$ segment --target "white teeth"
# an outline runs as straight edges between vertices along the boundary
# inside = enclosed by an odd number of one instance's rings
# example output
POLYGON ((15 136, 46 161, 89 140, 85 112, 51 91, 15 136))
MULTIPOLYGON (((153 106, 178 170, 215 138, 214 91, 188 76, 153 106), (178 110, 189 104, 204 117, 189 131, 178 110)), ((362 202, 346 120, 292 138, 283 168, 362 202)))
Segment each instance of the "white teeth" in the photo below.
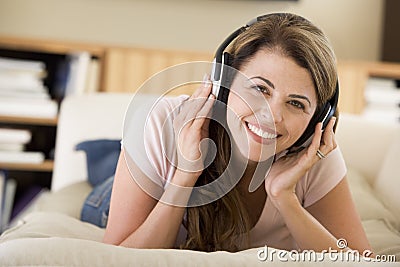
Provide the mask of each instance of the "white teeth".
POLYGON ((249 129, 254 133, 259 136, 263 138, 270 139, 276 138, 277 136, 277 134, 273 134, 271 133, 265 132, 262 130, 258 128, 253 125, 249 124, 247 124, 249 129))

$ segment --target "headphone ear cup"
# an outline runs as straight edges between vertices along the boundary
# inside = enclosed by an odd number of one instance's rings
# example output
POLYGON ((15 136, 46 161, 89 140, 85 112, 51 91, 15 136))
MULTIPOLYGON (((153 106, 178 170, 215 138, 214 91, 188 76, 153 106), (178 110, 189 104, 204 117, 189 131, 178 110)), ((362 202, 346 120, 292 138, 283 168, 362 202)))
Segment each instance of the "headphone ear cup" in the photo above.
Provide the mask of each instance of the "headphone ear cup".
POLYGON ((232 55, 226 52, 224 52, 222 56, 222 62, 219 64, 215 58, 214 60, 211 74, 211 78, 213 83, 212 93, 217 97, 217 99, 225 103, 227 103, 229 91, 232 82, 235 74, 235 70, 231 67, 233 59, 232 55))
POLYGON ((315 114, 310 121, 305 131, 304 131, 302 135, 295 143, 292 147, 294 148, 308 145, 308 144, 309 139, 314 135, 316 125, 320 122, 323 122, 323 130, 326 126, 326 121, 329 121, 328 114, 332 110, 331 106, 329 102, 327 102, 318 114, 315 114))
POLYGON ((211 73, 210 77, 213 84, 212 89, 212 95, 213 93, 215 97, 218 98, 219 93, 220 83, 219 84, 221 71, 220 69, 221 65, 220 63, 217 63, 217 59, 215 58, 214 58, 212 66, 211 73))
POLYGON ((339 82, 336 82, 336 88, 335 93, 331 99, 325 104, 319 113, 314 115, 310 121, 310 122, 303 134, 288 151, 294 152, 299 151, 303 148, 307 146, 310 142, 315 130, 317 123, 323 122, 322 129, 325 129, 330 120, 334 115, 337 107, 339 95, 339 82))

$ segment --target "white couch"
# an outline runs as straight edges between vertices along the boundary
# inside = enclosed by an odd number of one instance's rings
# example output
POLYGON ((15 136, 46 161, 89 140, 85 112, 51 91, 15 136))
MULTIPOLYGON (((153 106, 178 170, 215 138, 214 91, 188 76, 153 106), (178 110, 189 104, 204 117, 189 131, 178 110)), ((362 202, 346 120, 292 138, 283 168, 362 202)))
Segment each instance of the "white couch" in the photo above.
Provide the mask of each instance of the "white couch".
MULTIPOLYGON (((286 263, 276 258, 261 262, 257 256, 260 248, 234 253, 221 252, 207 253, 181 250, 145 249, 132 249, 114 246, 101 243, 104 230, 88 223, 81 222, 79 218, 82 204, 91 189, 87 181, 86 159, 82 151, 74 151, 75 145, 82 141, 103 138, 121 138, 124 114, 132 96, 127 94, 98 94, 67 98, 62 104, 57 135, 55 162, 51 191, 42 195, 30 212, 20 219, 18 223, 0 236, 0 265, 20 265, 127 266, 274 266, 286 263)), ((397 192, 400 187, 400 126, 376 123, 352 115, 342 114, 339 120, 337 138, 348 166, 348 175, 354 199, 369 239, 376 254, 394 255, 400 261, 400 199, 397 192)), ((366 262, 343 261, 324 258, 324 265, 333 265, 364 266, 366 262)), ((300 266, 319 263, 312 262, 296 261, 286 257, 293 265, 300 266)), ((140 95, 138 103, 145 103, 152 96, 140 95)))

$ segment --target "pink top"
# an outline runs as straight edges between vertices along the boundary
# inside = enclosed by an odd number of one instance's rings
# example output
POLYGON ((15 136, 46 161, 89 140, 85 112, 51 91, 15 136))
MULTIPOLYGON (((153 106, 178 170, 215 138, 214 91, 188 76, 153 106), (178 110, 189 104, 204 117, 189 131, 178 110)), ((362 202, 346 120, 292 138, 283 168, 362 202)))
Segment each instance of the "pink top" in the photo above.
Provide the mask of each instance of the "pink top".
MULTIPOLYGON (((132 127, 125 127, 123 144, 126 153, 146 175, 159 185, 165 188, 174 175, 176 169, 172 163, 176 160, 176 152, 172 124, 182 102, 189 97, 185 95, 177 97, 164 98, 155 105, 151 112, 151 116, 143 116, 143 112, 137 112, 130 120, 136 122, 129 125, 132 127), (126 138, 129 136, 135 136, 135 138, 126 138)), ((326 158, 317 162, 299 181, 296 187, 296 194, 303 207, 308 207, 318 201, 337 185, 344 178, 347 170, 339 147, 328 154, 326 158)), ((298 248, 285 223, 278 211, 267 197, 264 208, 258 221, 250 232, 251 247, 259 247, 267 245, 272 247, 290 250, 298 248)), ((176 243, 176 245, 182 244, 186 237, 186 231, 182 224, 176 243)), ((144 105, 147 113, 153 105, 144 105)))

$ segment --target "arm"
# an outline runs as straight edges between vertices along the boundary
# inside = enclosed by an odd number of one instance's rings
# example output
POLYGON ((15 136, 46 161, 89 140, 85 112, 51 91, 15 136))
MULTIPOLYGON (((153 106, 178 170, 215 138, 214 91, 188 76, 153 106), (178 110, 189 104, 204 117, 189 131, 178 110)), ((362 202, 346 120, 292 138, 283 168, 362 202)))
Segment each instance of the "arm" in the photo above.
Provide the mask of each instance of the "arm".
POLYGON ((314 204, 306 208, 307 211, 337 238, 343 238, 347 241, 348 247, 357 250, 361 253, 366 250, 373 251, 369 243, 352 199, 346 176, 344 177, 339 184, 326 195, 314 204))
MULTIPOLYGON (((162 202, 162 197, 174 197, 172 195, 177 193, 167 189, 159 201, 153 198, 141 189, 130 174, 122 152, 119 161, 115 177, 112 193, 109 218, 103 242, 118 245, 129 247, 144 248, 169 248, 173 247, 183 216, 185 208, 169 205, 162 202), (165 223, 167 219, 168 223, 165 223)), ((183 186, 190 186, 191 177, 186 177, 184 172, 177 171, 173 179, 183 186)), ((139 175, 144 175, 137 167, 134 171, 139 175)))
POLYGON ((352 201, 346 178, 342 179, 339 184, 321 199, 306 209, 300 203, 295 193, 295 187, 298 181, 317 161, 322 160, 315 154, 319 148, 325 155, 336 148, 336 144, 333 131, 334 119, 332 119, 324 132, 322 137, 321 125, 317 125, 314 137, 311 145, 297 157, 286 157, 279 160, 273 165, 266 181, 266 189, 271 200, 282 216, 289 230, 299 246, 302 250, 306 249, 318 251, 326 250, 330 248, 337 249, 337 239, 344 238, 348 241, 348 246, 353 249, 358 249, 361 253, 366 249, 370 249, 369 245, 352 201))
POLYGON ((344 177, 339 184, 320 200, 307 208, 303 208, 294 194, 292 198, 286 198, 278 204, 280 206, 279 210, 285 221, 288 228, 301 249, 311 249, 317 251, 328 250, 329 247, 335 250, 340 250, 337 246, 337 241, 340 237, 345 239, 349 248, 357 250, 362 254, 367 249, 372 251, 362 226, 351 197, 346 178, 344 177))
POLYGON ((177 146, 178 166, 168 186, 154 198, 143 191, 134 178, 140 178, 140 181, 152 181, 132 162, 127 166, 124 155, 122 151, 117 168, 111 198, 108 223, 103 241, 107 243, 138 248, 173 248, 179 229, 192 188, 202 172, 203 168, 199 144, 208 134, 208 127, 209 121, 206 116, 212 108, 215 97, 210 95, 211 87, 208 83, 203 86, 199 87, 189 100, 197 100, 183 103, 179 114, 174 118, 173 125, 177 146), (179 186, 187 188, 182 190, 179 186))

